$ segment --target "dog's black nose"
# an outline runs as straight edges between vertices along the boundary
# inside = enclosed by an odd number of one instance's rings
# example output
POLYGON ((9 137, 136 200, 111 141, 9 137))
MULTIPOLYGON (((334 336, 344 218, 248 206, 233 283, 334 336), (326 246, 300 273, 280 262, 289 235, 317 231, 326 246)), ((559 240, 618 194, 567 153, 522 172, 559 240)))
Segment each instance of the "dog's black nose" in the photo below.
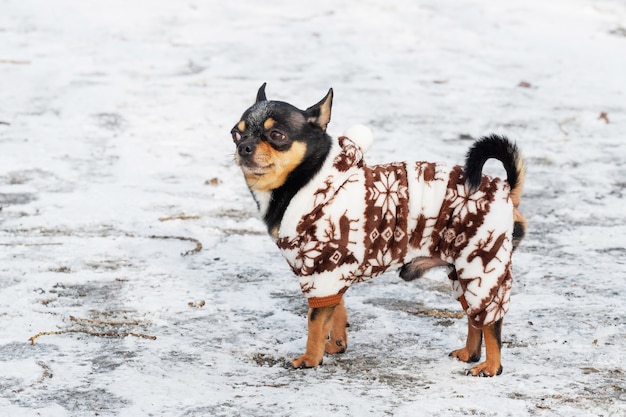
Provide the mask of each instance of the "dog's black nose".
POLYGON ((247 157, 251 155, 254 152, 255 148, 253 144, 247 143, 242 143, 238 145, 238 154, 242 157, 247 157))

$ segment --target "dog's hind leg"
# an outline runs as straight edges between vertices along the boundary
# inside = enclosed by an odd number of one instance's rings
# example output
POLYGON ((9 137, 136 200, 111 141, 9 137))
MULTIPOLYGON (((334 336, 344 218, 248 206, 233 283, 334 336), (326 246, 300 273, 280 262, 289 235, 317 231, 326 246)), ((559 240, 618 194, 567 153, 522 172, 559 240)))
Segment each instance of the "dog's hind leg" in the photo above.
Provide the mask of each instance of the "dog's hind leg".
POLYGON ((501 357, 501 340, 502 318, 494 323, 483 328, 486 350, 486 360, 470 369, 469 374, 476 376, 486 376, 490 377, 502 374, 501 357))
POLYGON ((458 359, 464 362, 477 362, 480 360, 481 354, 483 334, 483 330, 473 327, 468 316, 468 332, 465 347, 454 351, 450 353, 450 356, 458 359))
POLYGON ((314 308, 310 308, 308 314, 308 334, 306 348, 306 352, 302 355, 292 360, 291 363, 294 368, 298 368, 302 367, 307 368, 316 367, 322 363, 325 347, 332 323, 332 317, 337 305, 334 306, 314 308))
MULTIPOLYGON (((486 360, 474 366, 468 371, 468 375, 479 376, 493 376, 500 375, 502 371, 501 362, 501 342, 502 320, 501 318, 492 323, 481 328, 475 328, 472 324, 472 320, 468 315, 468 334, 465 347, 452 352, 450 356, 465 362, 476 362, 480 360, 481 354, 483 335, 485 340, 486 352, 486 360)), ((469 305, 464 295, 460 295, 458 300, 461 304, 464 311, 468 311, 469 305)), ((449 273, 449 277, 453 282, 459 279, 455 268, 451 268, 449 273)))
MULTIPOLYGON (((482 329, 474 327, 469 316, 468 317, 468 332, 466 340, 465 347, 455 350, 448 355, 464 362, 476 362, 480 360, 481 354, 483 334, 482 329)), ((456 269, 454 266, 450 266, 448 272, 449 279, 454 282, 458 281, 458 277, 456 269)), ((462 307, 463 311, 467 312, 469 306, 463 294, 458 299, 462 307)))
POLYGON ((347 326, 349 328, 347 312, 343 299, 340 304, 336 306, 331 319, 331 323, 329 339, 326 341, 325 352, 329 354, 336 354, 345 352, 348 345, 348 341, 347 326))

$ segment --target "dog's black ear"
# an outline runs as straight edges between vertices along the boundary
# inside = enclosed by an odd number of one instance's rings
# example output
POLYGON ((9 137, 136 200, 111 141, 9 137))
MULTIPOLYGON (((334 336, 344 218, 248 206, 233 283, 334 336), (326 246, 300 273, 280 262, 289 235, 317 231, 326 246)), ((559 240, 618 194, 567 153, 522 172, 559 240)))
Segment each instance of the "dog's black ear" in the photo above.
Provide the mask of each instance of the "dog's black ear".
POLYGON ((308 121, 316 124, 321 127, 323 131, 326 131, 327 126, 330 121, 333 95, 332 87, 325 97, 319 102, 313 106, 309 107, 305 112, 308 121))
POLYGON ((260 102, 261 101, 267 101, 266 95, 265 92, 266 83, 263 83, 261 87, 259 89, 257 93, 256 99, 256 103, 260 102))

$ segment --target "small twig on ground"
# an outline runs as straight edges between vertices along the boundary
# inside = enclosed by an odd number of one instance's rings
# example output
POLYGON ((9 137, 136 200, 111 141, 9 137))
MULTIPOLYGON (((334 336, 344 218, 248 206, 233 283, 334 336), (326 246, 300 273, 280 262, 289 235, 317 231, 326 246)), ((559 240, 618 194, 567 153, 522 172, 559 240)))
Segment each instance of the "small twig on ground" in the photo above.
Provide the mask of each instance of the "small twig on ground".
POLYGON ((36 339, 42 336, 49 335, 58 335, 70 333, 81 333, 97 337, 113 337, 122 338, 130 336, 152 340, 156 340, 156 336, 154 336, 143 334, 131 332, 97 332, 91 331, 84 329, 66 329, 64 330, 54 331, 40 332, 33 336, 28 339, 31 343, 31 345, 34 345, 36 339))
POLYGON ((443 318, 459 318, 457 319, 463 318, 464 314, 461 312, 454 312, 441 310, 429 309, 431 310, 423 309, 407 311, 408 314, 420 315, 433 316, 443 318))
MULTIPOLYGON (((82 333, 98 337, 112 337, 123 338, 129 336, 153 340, 156 340, 156 336, 153 336, 134 332, 117 330, 111 331, 104 331, 90 330, 86 328, 74 328, 55 331, 50 331, 40 332, 28 339, 33 346, 36 339, 45 335, 59 335, 69 333, 82 333)), ((136 326, 140 325, 140 321, 135 320, 131 321, 106 321, 82 318, 80 318, 73 316, 69 316, 70 321, 83 326, 88 327, 86 326, 100 327, 100 329, 106 329, 107 326, 136 326)))
POLYGON ((158 220, 162 222, 174 220, 195 220, 200 219, 200 215, 181 215, 177 216, 172 216, 162 217, 158 219, 158 220))
POLYGON ((152 235, 147 238, 154 239, 174 239, 184 241, 188 241, 192 242, 196 244, 195 248, 185 252, 181 253, 182 256, 186 256, 188 255, 195 254, 201 251, 203 247, 200 241, 194 238, 178 236, 162 236, 152 235))

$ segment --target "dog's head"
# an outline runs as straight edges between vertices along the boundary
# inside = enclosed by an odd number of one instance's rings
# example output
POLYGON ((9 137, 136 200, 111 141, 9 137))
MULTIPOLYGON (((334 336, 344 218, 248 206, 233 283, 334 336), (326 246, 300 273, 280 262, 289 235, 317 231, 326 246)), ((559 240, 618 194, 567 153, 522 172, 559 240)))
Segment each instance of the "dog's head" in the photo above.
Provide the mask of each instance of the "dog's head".
POLYGON ((235 159, 243 171, 247 184, 251 190, 258 192, 268 192, 281 188, 291 177, 298 176, 305 183, 318 170, 329 151, 331 144, 330 138, 325 131, 330 120, 333 94, 332 88, 321 101, 303 111, 287 103, 279 101, 267 101, 264 83, 258 90, 255 104, 245 111, 240 120, 231 131, 232 137, 236 146, 235 159))

